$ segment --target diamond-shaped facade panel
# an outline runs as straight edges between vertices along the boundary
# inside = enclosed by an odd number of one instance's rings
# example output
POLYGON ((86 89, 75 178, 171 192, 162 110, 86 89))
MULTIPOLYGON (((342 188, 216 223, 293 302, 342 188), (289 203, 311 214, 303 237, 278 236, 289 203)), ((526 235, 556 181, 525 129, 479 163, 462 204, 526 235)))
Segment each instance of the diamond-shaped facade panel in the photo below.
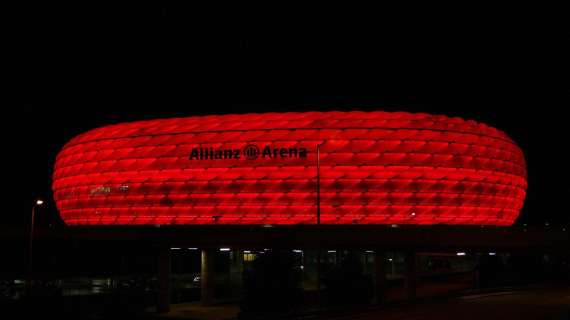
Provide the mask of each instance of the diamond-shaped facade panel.
POLYGON ((527 185, 525 161, 522 152, 510 138, 500 131, 473 121, 423 114, 376 112, 305 112, 210 116, 152 120, 113 125, 92 130, 72 139, 57 156, 53 181, 54 196, 63 220, 69 225, 122 224, 315 224, 317 209, 317 144, 320 150, 320 188, 321 224, 457 224, 512 225, 523 206, 527 185))

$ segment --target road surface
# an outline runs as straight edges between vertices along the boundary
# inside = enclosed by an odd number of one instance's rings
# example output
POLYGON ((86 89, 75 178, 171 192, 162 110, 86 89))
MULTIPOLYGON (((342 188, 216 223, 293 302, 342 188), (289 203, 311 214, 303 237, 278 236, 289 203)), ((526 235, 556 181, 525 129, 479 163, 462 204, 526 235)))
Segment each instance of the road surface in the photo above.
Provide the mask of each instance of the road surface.
POLYGON ((570 287, 555 287, 557 288, 527 290, 474 295, 467 296, 439 301, 432 301, 415 304, 409 304, 362 312, 357 312, 337 316, 323 315, 321 319, 353 319, 366 320, 370 319, 391 320, 439 320, 446 319, 469 320, 473 319, 481 320, 540 319, 563 320, 570 320, 570 287))

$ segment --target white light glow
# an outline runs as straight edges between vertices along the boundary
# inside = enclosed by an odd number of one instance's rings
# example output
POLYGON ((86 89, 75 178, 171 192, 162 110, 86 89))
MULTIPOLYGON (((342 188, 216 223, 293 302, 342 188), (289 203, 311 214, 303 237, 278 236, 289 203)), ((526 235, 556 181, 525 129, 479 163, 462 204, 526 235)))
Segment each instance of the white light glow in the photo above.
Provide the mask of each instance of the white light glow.
POLYGON ((225 252, 230 251, 230 248, 221 248, 218 250, 225 252))
POLYGON ((464 256, 467 254, 464 252, 457 252, 457 254, 455 255, 460 256, 464 256))

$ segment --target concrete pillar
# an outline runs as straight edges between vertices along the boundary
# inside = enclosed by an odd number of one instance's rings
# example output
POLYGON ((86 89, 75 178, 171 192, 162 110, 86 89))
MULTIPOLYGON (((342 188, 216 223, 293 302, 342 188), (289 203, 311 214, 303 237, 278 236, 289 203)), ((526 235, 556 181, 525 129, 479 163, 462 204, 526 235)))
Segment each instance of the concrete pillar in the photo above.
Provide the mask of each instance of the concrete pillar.
POLYGON ((385 266, 386 260, 386 255, 384 251, 378 250, 374 250, 374 289, 375 299, 378 304, 385 302, 386 284, 386 270, 385 266))
POLYGON ((357 261, 361 264, 363 273, 366 273, 366 258, 365 254, 363 250, 353 250, 355 249, 351 250, 351 253, 357 261))
POLYGON ((201 256, 201 304, 204 306, 212 306, 214 299, 214 280, 215 276, 214 273, 214 269, 215 249, 203 249, 201 256))
POLYGON ((342 258, 342 251, 341 249, 337 249, 336 251, 335 258, 335 265, 338 266, 341 264, 342 258))
POLYGON ((230 271, 230 282, 232 293, 235 296, 239 295, 241 291, 242 287, 243 281, 242 277, 244 268, 243 255, 243 250, 234 250, 231 252, 230 271))
POLYGON ((407 299, 412 300, 416 298, 417 278, 417 257, 416 253, 412 251, 408 251, 405 255, 405 294, 407 299))
POLYGON ((480 290, 481 286, 480 273, 480 263, 481 265, 480 253, 476 253, 478 254, 475 254, 475 259, 473 271, 473 289, 477 291, 480 290))
POLYGON ((303 269, 305 285, 312 290, 316 290, 316 283, 317 265, 316 260, 317 254, 317 250, 307 249, 303 251, 303 257, 304 261, 303 263, 304 269, 303 269))
POLYGON ((128 273, 127 268, 125 255, 121 253, 120 256, 120 261, 119 272, 117 282, 117 288, 122 288, 122 285, 124 280, 128 273))
POLYGON ((157 311, 159 313, 166 313, 170 311, 170 293, 171 271, 171 256, 169 247, 163 247, 159 249, 158 260, 158 288, 157 311))
POLYGON ((316 275, 317 295, 317 305, 319 305, 320 306, 322 302, 321 287, 322 286, 321 282, 322 262, 321 263, 322 257, 322 249, 319 248, 317 251, 316 270, 316 275))

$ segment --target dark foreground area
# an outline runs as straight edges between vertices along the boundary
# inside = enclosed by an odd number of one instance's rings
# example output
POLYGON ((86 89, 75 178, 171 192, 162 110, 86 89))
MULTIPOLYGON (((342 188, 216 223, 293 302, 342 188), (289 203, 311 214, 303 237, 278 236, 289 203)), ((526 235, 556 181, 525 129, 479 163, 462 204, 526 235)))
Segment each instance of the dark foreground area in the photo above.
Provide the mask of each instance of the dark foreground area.
MULTIPOLYGON (((321 308, 311 308, 285 314, 257 315, 250 319, 392 319, 459 319, 463 320, 480 319, 490 320, 497 319, 534 319, 570 320, 570 285, 543 284, 527 287, 509 288, 489 290, 476 293, 458 292, 453 296, 447 295, 420 297, 415 301, 395 300, 380 306, 371 305, 353 306, 329 306, 321 308)), ((60 320, 67 319, 201 319, 207 320, 220 319, 239 319, 244 318, 237 303, 227 302, 208 307, 201 306, 198 302, 174 304, 170 312, 165 314, 157 314, 153 308, 138 311, 128 310, 130 305, 137 309, 137 297, 123 297, 106 301, 104 311, 95 312, 90 305, 79 299, 67 302, 65 307, 53 303, 54 299, 43 299, 43 301, 23 301, 9 306, 3 305, 1 319, 17 319, 33 317, 48 317, 60 320)))
MULTIPOLYGON (((450 298, 432 298, 410 302, 389 304, 381 307, 376 307, 352 309, 339 308, 316 310, 278 319, 359 319, 363 320, 372 319, 392 320, 411 319, 417 320, 448 319, 460 319, 464 320, 477 319, 493 320, 524 319, 533 320, 537 319, 560 320, 570 320, 570 287, 564 286, 550 286, 546 287, 499 291, 466 295, 450 298)), ((198 304, 180 304, 174 306, 169 314, 152 316, 151 319, 234 319, 239 313, 239 308, 233 305, 224 305, 207 308, 202 307, 198 304)))
MULTIPOLYGON (((4 259, 0 276, 0 319, 44 318, 65 319, 128 319, 178 317, 185 319, 271 319, 309 317, 366 317, 377 312, 403 313, 423 305, 440 317, 449 318, 448 308, 457 308, 461 318, 469 307, 455 302, 440 303, 460 296, 502 291, 543 290, 564 285, 562 297, 569 295, 570 273, 566 246, 569 242, 565 230, 558 231, 494 228, 411 228, 399 227, 366 228, 369 237, 354 237, 355 231, 361 236, 366 230, 319 229, 312 233, 305 227, 305 239, 310 243, 328 240, 326 249, 305 248, 295 241, 304 237, 287 235, 300 229, 278 228, 260 228, 258 241, 268 244, 267 248, 245 247, 246 243, 216 247, 199 242, 188 242, 187 235, 202 235, 202 239, 217 239, 232 233, 235 241, 246 239, 243 234, 251 235, 253 229, 192 229, 159 229, 144 237, 133 230, 115 233, 88 231, 60 238, 57 233, 35 239, 33 272, 26 272, 26 243, 23 236, 6 234, 5 251, 10 259, 4 259), (348 248, 340 246, 332 237, 365 241, 348 248), (144 239, 180 240, 172 243, 144 239), (329 235, 323 240, 310 234, 329 235), (215 232, 216 237, 208 236, 206 231, 215 232)), ((534 305, 523 301, 480 307, 494 314, 519 310, 534 305)), ((566 311, 555 306, 524 315, 537 316, 542 313, 566 316, 566 311)), ((558 305, 569 305, 565 299, 558 305)))
POLYGON ((381 319, 385 320, 398 319, 423 319, 427 320, 436 319, 459 319, 463 320, 480 319, 490 320, 497 319, 539 319, 566 320, 570 319, 570 286, 543 288, 469 295, 450 299, 425 301, 412 304, 406 304, 373 310, 347 312, 340 314, 329 313, 313 317, 315 319, 381 319))

